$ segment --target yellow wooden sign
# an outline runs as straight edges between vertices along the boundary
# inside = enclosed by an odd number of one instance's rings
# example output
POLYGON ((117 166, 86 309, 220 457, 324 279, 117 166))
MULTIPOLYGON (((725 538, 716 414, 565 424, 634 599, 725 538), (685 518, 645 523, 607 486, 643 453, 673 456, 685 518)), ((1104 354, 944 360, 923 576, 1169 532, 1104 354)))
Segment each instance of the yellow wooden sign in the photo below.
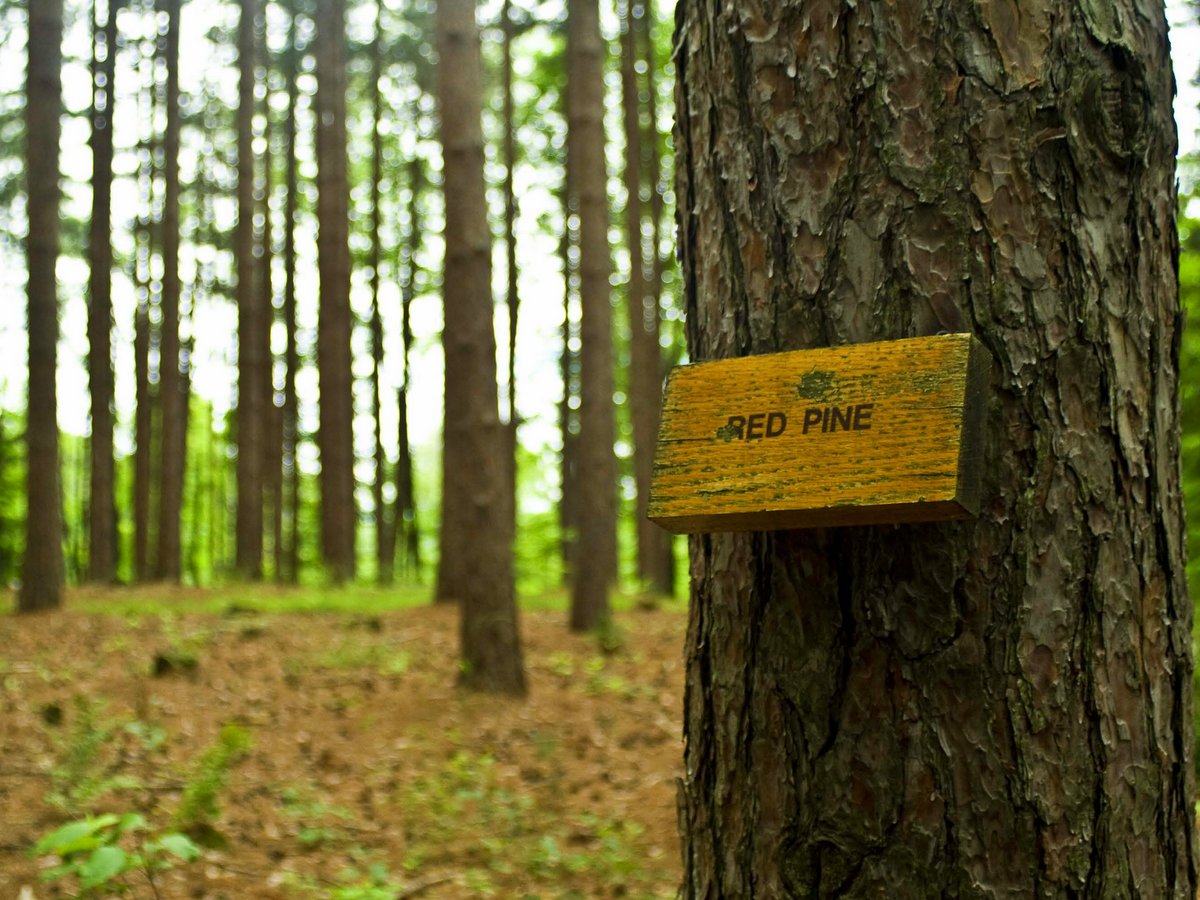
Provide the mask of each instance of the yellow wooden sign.
POLYGON ((990 359, 980 342, 969 334, 954 334, 739 358, 681 366, 672 372, 666 390, 649 503, 649 518, 668 530, 679 532, 740 531, 949 520, 978 514, 983 410, 990 359))

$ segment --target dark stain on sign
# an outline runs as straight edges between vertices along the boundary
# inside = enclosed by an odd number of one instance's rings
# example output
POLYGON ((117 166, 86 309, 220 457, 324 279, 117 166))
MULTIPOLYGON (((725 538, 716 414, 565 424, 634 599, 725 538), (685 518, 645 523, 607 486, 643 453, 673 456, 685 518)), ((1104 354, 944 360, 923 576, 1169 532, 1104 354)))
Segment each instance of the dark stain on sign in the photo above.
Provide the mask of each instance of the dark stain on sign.
POLYGON ((834 388, 835 373, 827 370, 813 370, 803 376, 796 389, 800 398, 821 402, 829 400, 834 388))

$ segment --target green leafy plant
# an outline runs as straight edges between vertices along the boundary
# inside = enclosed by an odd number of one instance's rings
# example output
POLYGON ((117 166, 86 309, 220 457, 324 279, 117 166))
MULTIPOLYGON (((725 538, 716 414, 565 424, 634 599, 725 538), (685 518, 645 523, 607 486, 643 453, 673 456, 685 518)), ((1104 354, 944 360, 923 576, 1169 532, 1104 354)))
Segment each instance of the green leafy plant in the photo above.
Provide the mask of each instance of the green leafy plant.
POLYGON ((59 862, 42 873, 43 880, 73 882, 77 887, 79 896, 123 896, 133 893, 134 886, 129 877, 140 872, 153 896, 158 896, 155 874, 199 858, 201 850, 185 835, 173 832, 153 834, 142 816, 133 812, 119 816, 111 814, 72 821, 41 838, 31 850, 35 857, 56 857, 59 862))
POLYGON ((86 813, 99 798, 111 792, 140 786, 140 780, 132 776, 107 774, 102 750, 110 741, 119 725, 104 718, 104 704, 78 695, 73 702, 74 711, 68 733, 59 741, 59 763, 51 770, 51 789, 46 798, 48 804, 71 815, 86 813))
POLYGON ((203 844, 216 847, 224 846, 225 840, 213 826, 219 814, 219 796, 226 784, 233 764, 247 752, 251 743, 247 730, 233 724, 223 726, 215 742, 198 759, 184 789, 174 820, 176 828, 203 844))

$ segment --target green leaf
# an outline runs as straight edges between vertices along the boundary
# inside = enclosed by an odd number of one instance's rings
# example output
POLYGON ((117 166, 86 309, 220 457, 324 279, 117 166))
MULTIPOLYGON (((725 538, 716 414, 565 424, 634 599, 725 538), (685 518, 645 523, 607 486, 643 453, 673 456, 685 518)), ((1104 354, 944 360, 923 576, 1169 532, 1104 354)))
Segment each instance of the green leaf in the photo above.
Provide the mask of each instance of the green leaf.
POLYGON ((177 833, 168 833, 155 841, 147 843, 145 848, 148 853, 168 853, 188 863, 195 860, 201 856, 201 849, 187 836, 177 833))
POLYGON ((94 819, 90 818, 71 822, 43 837, 35 845, 32 852, 36 855, 54 854, 60 856, 64 856, 99 847, 104 841, 95 835, 101 831, 117 823, 117 816, 106 815, 94 819))
POLYGON ((127 813, 121 817, 117 825, 117 830, 118 834, 125 834, 135 831, 145 830, 147 827, 147 821, 143 816, 137 813, 127 813))
POLYGON ((124 850, 115 846, 101 846, 94 851, 88 860, 79 870, 81 886, 85 889, 97 887, 107 883, 116 876, 128 870, 128 856, 124 850))

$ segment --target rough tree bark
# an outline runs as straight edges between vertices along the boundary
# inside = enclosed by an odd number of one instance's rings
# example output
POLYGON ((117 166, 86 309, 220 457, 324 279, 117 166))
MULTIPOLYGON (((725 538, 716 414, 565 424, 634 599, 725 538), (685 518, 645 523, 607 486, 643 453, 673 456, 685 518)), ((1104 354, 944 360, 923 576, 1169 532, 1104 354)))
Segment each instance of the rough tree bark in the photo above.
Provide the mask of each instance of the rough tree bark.
POLYGON ((574 631, 596 628, 609 614, 608 590, 616 574, 616 463, 614 451, 613 350, 609 279, 612 269, 608 231, 608 213, 603 116, 603 73, 604 47, 599 24, 599 9, 597 0, 579 0, 568 7, 568 130, 567 145, 571 207, 579 216, 580 352, 580 429, 578 447, 577 494, 579 506, 577 567, 572 587, 570 626, 574 631))
POLYGON ((966 523, 695 537, 691 542, 692 601, 687 645, 686 762, 680 807, 687 897, 1195 897, 1197 882, 1193 821, 1190 607, 1183 571, 1176 353, 1180 322, 1175 271, 1172 82, 1161 6, 1026 3, 965 6, 922 0, 908 5, 821 3, 680 4, 677 10, 678 206, 690 352, 698 360, 962 329, 974 331, 994 357, 986 430, 985 501, 979 519, 966 523))
POLYGON ((317 5, 315 47, 317 83, 316 108, 316 146, 318 162, 318 248, 320 283, 319 319, 317 347, 320 397, 320 421, 318 438, 321 461, 321 509, 323 558, 333 579, 339 582, 355 578, 356 512, 354 498, 353 408, 352 395, 349 227, 349 194, 346 119, 346 59, 345 0, 330 0, 317 5))
POLYGON ((161 426, 159 478, 158 541, 155 568, 157 578, 178 583, 182 574, 181 522, 186 452, 186 401, 180 369, 180 342, 179 335, 181 286, 179 268, 180 232, 180 194, 179 161, 181 112, 180 107, 179 65, 181 0, 160 0, 159 8, 167 13, 167 29, 160 45, 165 53, 166 75, 166 126, 163 145, 164 187, 162 230, 163 268, 159 356, 161 426))
POLYGON ((440 132, 444 158, 445 225, 444 329, 445 397, 442 557, 439 562, 438 597, 460 603, 462 683, 474 689, 517 694, 526 691, 512 569, 512 531, 506 498, 505 432, 498 415, 496 350, 491 293, 491 237, 487 218, 482 127, 482 63, 474 0, 439 0, 436 11, 440 132))
POLYGON ((25 121, 28 216, 27 264, 28 339, 27 488, 26 543, 17 611, 32 612, 60 606, 64 576, 57 412, 56 371, 58 328, 58 302, 55 270, 59 252, 59 154, 63 17, 63 0, 30 0, 28 11, 28 50, 25 121))
POLYGON ((112 582, 116 576, 117 552, 117 518, 115 498, 114 415, 115 393, 111 338, 112 320, 112 277, 113 253, 111 240, 113 143, 112 120, 114 108, 117 47, 117 13, 122 3, 110 0, 103 28, 93 15, 93 97, 92 118, 93 189, 92 217, 89 227, 89 270, 88 359, 91 428, 91 463, 89 501, 89 580, 100 583, 112 582), (104 57, 97 60, 97 44, 104 47, 104 57))

